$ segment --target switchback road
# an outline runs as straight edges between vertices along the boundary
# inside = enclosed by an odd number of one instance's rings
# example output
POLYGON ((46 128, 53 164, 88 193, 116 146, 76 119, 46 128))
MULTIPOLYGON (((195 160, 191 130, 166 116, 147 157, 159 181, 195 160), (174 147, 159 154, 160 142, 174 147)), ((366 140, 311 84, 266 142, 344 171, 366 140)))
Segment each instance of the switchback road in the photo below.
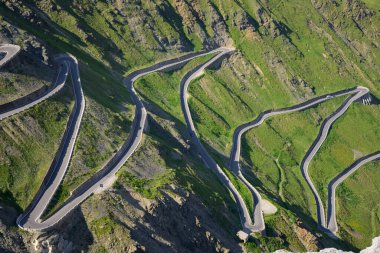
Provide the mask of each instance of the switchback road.
POLYGON ((241 139, 242 135, 251 129, 259 126, 268 118, 273 116, 282 114, 295 112, 304 110, 310 108, 326 101, 337 97, 346 95, 356 93, 362 89, 360 88, 354 88, 320 96, 296 105, 290 107, 265 111, 260 113, 256 119, 252 121, 242 125, 235 129, 233 137, 233 142, 231 150, 230 157, 229 167, 234 173, 247 187, 251 192, 253 197, 254 203, 254 208, 253 206, 254 214, 253 213, 254 220, 254 224, 255 228, 261 229, 265 229, 264 221, 261 204, 262 204, 262 199, 259 193, 255 188, 244 176, 242 172, 241 168, 239 164, 241 152, 241 139))
MULTIPOLYGON (((72 210, 96 191, 100 189, 109 182, 114 180, 116 172, 124 165, 127 160, 133 153, 141 142, 146 121, 147 113, 143 104, 133 86, 134 82, 139 78, 147 74, 179 66, 195 58, 213 53, 214 51, 209 52, 193 53, 177 58, 165 61, 143 69, 138 70, 130 74, 125 78, 124 83, 130 92, 132 100, 136 107, 134 120, 132 125, 131 132, 127 140, 123 146, 99 172, 76 189, 73 194, 69 197, 61 207, 43 222, 39 220, 41 215, 45 209, 51 198, 46 198, 41 202, 41 197, 37 196, 37 204, 33 207, 31 211, 19 218, 18 225, 23 228, 31 230, 44 230, 56 224, 72 210)), ((66 163, 66 168, 58 169, 59 175, 51 178, 58 183, 53 186, 58 186, 62 180, 68 165, 66 163)), ((74 73, 73 79, 80 82, 78 68, 76 61, 71 63, 76 63, 72 67, 71 72, 74 73)), ((49 193, 54 193, 56 188, 49 188, 49 193)), ((71 153, 63 152, 66 156, 71 157, 71 153)), ((42 191, 47 194, 48 190, 42 191)), ((76 136, 72 135, 75 141, 76 136)))
POLYGON ((244 183, 251 192, 254 201, 253 214, 254 222, 253 224, 247 207, 238 191, 223 171, 203 146, 197 135, 188 104, 187 99, 187 90, 190 82, 202 74, 205 68, 212 64, 220 58, 231 51, 231 49, 223 48, 218 55, 207 62, 195 68, 185 75, 181 82, 180 96, 182 109, 193 144, 197 147, 199 153, 205 163, 218 177, 221 182, 227 187, 234 197, 237 203, 244 231, 248 233, 257 232, 261 232, 265 230, 265 226, 261 204, 262 200, 260 194, 255 188, 244 176, 239 164, 240 157, 241 137, 247 131, 262 124, 268 118, 275 115, 300 111, 310 108, 326 101, 340 96, 351 95, 322 125, 320 134, 310 150, 306 154, 301 166, 302 172, 308 184, 312 190, 317 204, 317 211, 318 219, 324 228, 322 221, 325 221, 323 207, 321 203, 319 195, 310 179, 307 169, 310 161, 315 154, 326 137, 331 124, 347 110, 350 104, 368 93, 368 89, 364 87, 357 87, 328 94, 309 100, 297 105, 285 108, 265 111, 261 113, 255 120, 240 126, 234 131, 233 143, 230 156, 230 162, 229 167, 239 179, 240 181, 244 183))
POLYGON ((15 105, 13 106, 8 106, 12 103, 8 103, 0 106, 1 109, 0 114, 0 121, 15 114, 19 113, 32 107, 44 101, 57 93, 64 87, 65 83, 69 70, 69 65, 67 61, 59 61, 59 67, 57 77, 54 83, 50 88, 43 92, 38 96, 32 99, 33 100, 28 99, 29 95, 16 100, 11 102, 15 105))
POLYGON ((324 120, 322 124, 319 132, 317 137, 311 146, 306 153, 301 163, 301 170, 304 177, 313 193, 314 198, 316 203, 318 224, 321 229, 328 229, 326 226, 326 221, 323 203, 316 188, 315 187, 308 173, 308 168, 311 161, 318 151, 327 137, 332 124, 340 117, 344 114, 352 103, 368 93, 369 91, 367 88, 359 86, 354 90, 354 94, 347 98, 343 103, 337 110, 324 120))
POLYGON ((85 98, 81 87, 81 83, 79 75, 78 64, 77 60, 71 56, 60 56, 55 59, 61 63, 70 67, 70 73, 72 78, 75 101, 74 109, 70 116, 64 135, 61 142, 60 147, 50 168, 47 176, 37 195, 35 197, 27 212, 22 215, 18 218, 17 223, 21 228, 33 230, 42 230, 55 224, 61 217, 55 219, 51 217, 43 222, 40 221, 42 215, 58 188, 68 168, 78 134, 85 108, 85 98))
MULTIPOLYGON (((206 63, 198 66, 185 75, 181 81, 180 96, 182 110, 193 142, 206 165, 213 171, 233 195, 237 203, 244 231, 248 233, 255 232, 262 232, 265 228, 261 205, 261 197, 259 193, 245 178, 239 165, 241 141, 241 136, 247 131, 262 124, 268 118, 275 115, 294 112, 304 110, 339 96, 350 95, 338 109, 324 121, 317 137, 307 152, 301 164, 302 173, 313 193, 317 206, 318 225, 336 234, 337 229, 335 209, 335 190, 337 186, 364 164, 380 158, 380 151, 361 158, 331 181, 329 185, 328 210, 328 224, 327 228, 322 202, 308 174, 308 167, 310 162, 323 143, 333 122, 343 115, 352 103, 367 94, 369 90, 364 87, 358 87, 329 94, 315 98, 294 106, 281 109, 264 111, 253 121, 240 126, 235 130, 230 158, 230 168, 234 173, 251 191, 254 201, 254 221, 253 225, 247 208, 240 194, 232 183, 212 157, 208 153, 197 136, 187 101, 187 88, 192 80, 202 74, 203 70, 233 50, 229 48, 219 48, 212 51, 188 54, 181 57, 161 62, 149 67, 134 71, 125 78, 124 83, 130 92, 133 102, 136 106, 135 117, 132 125, 131 132, 126 142, 110 161, 99 172, 76 189, 60 208, 45 220, 41 222, 41 217, 60 184, 68 168, 85 108, 85 100, 81 85, 77 60, 71 55, 61 55, 55 58, 59 66, 57 78, 53 85, 45 92, 31 100, 24 99, 14 107, 0 111, 0 120, 21 112, 45 100, 60 91, 63 87, 70 71, 72 77, 75 100, 75 106, 68 123, 59 149, 46 177, 37 194, 25 213, 18 218, 17 223, 21 228, 31 230, 45 230, 56 224, 83 201, 108 182, 114 179, 116 173, 133 153, 141 142, 146 121, 147 113, 143 103, 140 99, 133 86, 134 82, 139 78, 150 73, 179 67, 194 58, 215 53, 219 53, 206 63)), ((3 55, 0 59, 0 69, 19 53, 20 47, 13 45, 2 45, 0 51, 3 55)))
POLYGON ((0 46, 0 68, 2 67, 17 55, 20 51, 20 46, 16 45, 8 44, 4 44, 0 46))
MULTIPOLYGON (((206 52, 191 53, 181 57, 158 63, 152 66, 134 72, 130 74, 125 78, 124 82, 131 94, 132 99, 136 106, 135 117, 132 126, 130 135, 124 145, 106 165, 103 169, 76 189, 60 208, 45 220, 41 222, 41 217, 61 182, 68 168, 80 126, 85 107, 85 101, 80 80, 77 60, 72 56, 61 55, 55 59, 61 64, 56 83, 51 90, 42 96, 26 104, 22 105, 0 114, 0 119, 4 119, 29 108, 57 93, 64 86, 69 68, 72 76, 75 99, 75 106, 70 118, 59 150, 39 191, 25 213, 18 218, 17 222, 18 226, 24 229, 39 231, 47 229, 56 224, 83 201, 90 196, 96 191, 102 188, 104 184, 114 179, 115 174, 123 165, 136 149, 141 141, 146 120, 147 113, 143 104, 135 90, 133 84, 137 79, 147 74, 158 71, 180 67, 187 62, 197 57, 203 56, 217 52, 216 50, 206 52)), ((15 54, 6 52, 5 58, 2 58, 3 62, 9 61, 15 54)), ((8 47, 5 49, 11 48, 12 53, 13 47, 8 47)))
POLYGON ((327 219, 328 223, 327 228, 331 233, 336 234, 338 230, 338 227, 336 217, 336 207, 335 192, 337 187, 347 178, 362 166, 369 162, 374 161, 380 159, 380 151, 378 151, 361 158, 356 161, 350 166, 339 174, 329 183, 328 188, 328 217, 327 219))

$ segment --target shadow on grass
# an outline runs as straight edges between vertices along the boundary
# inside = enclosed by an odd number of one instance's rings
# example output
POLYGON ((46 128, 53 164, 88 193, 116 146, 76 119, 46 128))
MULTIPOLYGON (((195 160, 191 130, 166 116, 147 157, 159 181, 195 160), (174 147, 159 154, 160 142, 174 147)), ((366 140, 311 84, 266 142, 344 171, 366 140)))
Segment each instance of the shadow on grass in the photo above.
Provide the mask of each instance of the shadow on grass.
POLYGON ((193 51, 195 47, 188 38, 185 33, 183 23, 183 17, 179 15, 173 7, 173 6, 164 2, 164 3, 158 5, 158 11, 163 18, 177 33, 181 35, 180 39, 184 42, 184 46, 190 51, 193 51))
MULTIPOLYGON (((81 27, 87 34, 91 34, 88 39, 94 44, 103 48, 102 53, 112 52, 116 54, 120 54, 118 47, 110 38, 107 38, 101 34, 96 30, 87 24, 87 21, 76 13, 74 12, 75 6, 72 6, 70 2, 66 1, 58 0, 57 5, 74 17, 77 20, 81 27)), ((117 67, 118 72, 125 72, 128 70, 124 66, 120 64, 112 57, 107 54, 105 56, 112 66, 117 67)), ((109 21, 108 24, 109 28, 113 30, 119 38, 120 40, 124 40, 127 44, 128 43, 119 33, 112 25, 109 21)), ((106 23, 108 21, 105 19, 106 23)), ((135 47, 133 48, 138 50, 135 47)), ((98 21, 101 22, 103 21, 98 21)))
POLYGON ((80 49, 69 41, 67 42, 59 39, 60 35, 46 27, 39 27, 32 24, 27 20, 18 18, 9 10, 0 2, 0 15, 6 20, 13 24, 15 24, 22 29, 27 31, 31 34, 44 39, 47 44, 58 53, 70 53, 76 56, 78 60, 87 63, 85 64, 80 64, 80 74, 84 76, 83 69, 91 70, 87 78, 92 77, 88 82, 85 78, 81 78, 83 81, 83 87, 86 97, 91 97, 101 105, 110 109, 115 112, 120 112, 122 109, 115 105, 122 101, 130 101, 127 89, 122 85, 121 80, 118 80, 110 74, 111 70, 101 62, 88 53, 80 49), (107 80, 111 80, 111 82, 104 82, 107 80), (111 98, 112 94, 116 97, 111 98), (104 95, 106 90, 107 96, 104 95), (118 83, 114 85, 112 82, 118 83), (111 105, 111 101, 115 101, 111 105))
POLYGON ((68 190, 68 189, 63 187, 62 182, 58 187, 58 188, 54 194, 53 197, 47 206, 43 213, 42 218, 43 219, 47 218, 48 217, 58 209, 62 205, 57 205, 67 198, 70 194, 68 190))
MULTIPOLYGON (((67 219, 64 219, 55 226, 53 227, 58 230, 53 230, 52 229, 53 233, 58 233, 66 240, 73 243, 74 247, 73 252, 89 252, 91 246, 94 242, 94 238, 92 233, 88 225, 84 215, 81 209, 77 207, 68 215, 67 219)), ((52 232, 48 231, 47 230, 47 234, 52 232)))
MULTIPOLYGON (((39 16, 48 26, 54 26, 50 24, 54 23, 58 27, 54 30, 57 30, 70 38, 75 40, 75 43, 81 46, 86 46, 85 43, 82 42, 79 36, 63 27, 57 24, 55 23, 57 22, 52 21, 50 17, 36 5, 34 1, 24 1, 24 4, 28 7, 36 12, 37 16, 39 16)), ((54 28, 52 27, 53 30, 54 28)))
MULTIPOLYGON (((233 199, 229 192, 218 179, 217 177, 210 169, 206 168, 197 151, 191 145, 189 149, 186 149, 178 140, 178 139, 160 125, 153 117, 149 116, 149 131, 147 134, 155 138, 160 140, 161 145, 168 147, 163 150, 160 150, 160 155, 164 160, 166 164, 175 169, 176 177, 180 184, 185 187, 191 184, 191 189, 195 191, 200 198, 206 203, 209 209, 217 218, 222 223, 222 227, 234 237, 236 231, 240 229, 240 222, 238 216, 238 211, 233 199), (167 155, 167 150, 171 148, 177 148, 182 152, 183 156, 180 161, 174 161, 171 157, 167 155), (194 175, 190 172, 186 170, 186 164, 191 165, 191 168, 197 170, 197 174, 194 175), (226 214, 227 209, 231 215, 226 214)), ((150 104, 149 106, 145 100, 144 104, 148 107, 155 106, 157 113, 153 113, 156 115, 164 115, 164 119, 169 120, 175 123, 175 127, 182 135, 185 139, 189 140, 190 138, 185 124, 174 117, 171 114, 164 111, 156 104, 148 99, 150 104)))
POLYGON ((22 212, 22 208, 17 204, 17 199, 14 197, 12 192, 7 189, 4 191, 0 191, 0 203, 5 205, 10 206, 16 209, 17 212, 20 213, 22 212))

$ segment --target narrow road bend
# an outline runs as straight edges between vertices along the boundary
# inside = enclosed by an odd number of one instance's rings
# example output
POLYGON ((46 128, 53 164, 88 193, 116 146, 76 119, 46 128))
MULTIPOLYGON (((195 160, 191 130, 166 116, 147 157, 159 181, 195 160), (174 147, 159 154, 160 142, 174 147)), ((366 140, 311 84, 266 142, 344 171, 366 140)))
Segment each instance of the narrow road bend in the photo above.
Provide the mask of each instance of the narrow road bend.
POLYGON ((364 165, 370 162, 380 159, 380 151, 378 151, 361 158, 356 161, 346 169, 339 174, 329 183, 328 188, 328 217, 327 219, 328 223, 327 228, 332 234, 336 234, 338 230, 336 215, 336 201, 335 196, 336 188, 347 178, 364 165))
POLYGON ((329 231, 326 225, 326 221, 323 203, 316 188, 315 187, 309 175, 308 170, 309 165, 311 161, 318 151, 327 137, 332 124, 345 113, 351 104, 369 92, 368 88, 359 86, 355 89, 355 93, 346 99, 339 108, 323 121, 318 135, 311 146, 306 153, 301 163, 301 171, 310 189, 311 189, 316 203, 317 211, 318 226, 323 230, 329 231))

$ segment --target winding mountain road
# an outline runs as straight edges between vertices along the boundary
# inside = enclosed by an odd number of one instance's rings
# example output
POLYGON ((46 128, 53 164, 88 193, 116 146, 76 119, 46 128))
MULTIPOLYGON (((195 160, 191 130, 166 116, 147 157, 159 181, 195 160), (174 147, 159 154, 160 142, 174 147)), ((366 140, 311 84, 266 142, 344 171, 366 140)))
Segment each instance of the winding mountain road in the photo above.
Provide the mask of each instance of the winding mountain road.
POLYGON ((360 86, 355 89, 355 93, 346 99, 343 103, 335 112, 325 119, 321 126, 320 130, 317 137, 311 146, 306 153, 301 163, 301 171, 308 185, 312 191, 314 196, 317 208, 317 214, 318 224, 321 229, 328 229, 326 226, 326 221, 323 203, 308 173, 308 168, 311 161, 318 151, 327 137, 332 124, 340 117, 344 114, 352 103, 368 93, 370 91, 366 88, 360 86))
POLYGON ((254 208, 253 206, 254 214, 253 213, 254 220, 254 227, 258 229, 264 230, 265 227, 262 209, 262 200, 261 196, 257 190, 244 176, 241 169, 239 164, 241 153, 241 136, 251 129, 259 126, 267 119, 272 116, 300 111, 307 109, 331 99, 342 96, 354 93, 358 91, 357 88, 355 88, 324 95, 319 97, 314 98, 297 105, 285 108, 272 110, 268 110, 260 113, 258 117, 252 121, 244 124, 236 128, 234 132, 232 148, 231 149, 229 167, 234 173, 248 188, 250 190, 254 200, 254 208))
POLYGON ((331 233, 336 234, 338 230, 338 227, 336 217, 336 207, 335 192, 337 187, 347 178, 351 175, 357 170, 364 165, 370 162, 380 159, 380 151, 378 151, 361 158, 356 161, 350 166, 339 174, 329 183, 328 188, 328 220, 327 218, 328 223, 327 228, 331 233))
MULTIPOLYGON (((149 67, 138 70, 130 74, 125 78, 124 82, 131 94, 132 100, 136 106, 135 117, 132 126, 131 132, 128 139, 122 147, 98 173, 78 187, 59 209, 45 220, 41 222, 41 217, 61 182, 66 172, 69 165, 73 150, 79 130, 85 107, 85 101, 80 80, 77 60, 72 56, 63 55, 56 57, 56 61, 61 64, 60 69, 58 73, 57 80, 49 92, 27 104, 18 106, 0 114, 0 120, 23 111, 45 100, 56 93, 64 86, 69 69, 72 76, 75 99, 75 106, 70 118, 59 150, 39 191, 25 213, 16 220, 19 227, 27 230, 38 231, 46 230, 57 223, 82 202, 96 191, 102 188, 104 184, 114 179, 115 174, 124 164, 137 148, 142 138, 147 115, 146 109, 135 90, 132 84, 139 78, 153 72, 179 67, 192 59, 217 52, 219 50, 213 50, 208 52, 192 53, 188 54, 181 57, 161 62, 149 67)), ((17 54, 9 54, 6 52, 4 64, 17 54)))
MULTIPOLYGON (((224 47, 219 54, 207 62, 195 68, 184 76, 181 82, 181 88, 180 92, 181 106, 192 141, 197 148, 200 155, 205 163, 218 177, 221 182, 227 187, 234 197, 239 209, 243 230, 248 233, 257 232, 261 232, 265 230, 265 226, 261 204, 262 204, 262 198, 256 188, 245 178, 239 165, 241 149, 241 137, 247 131, 260 125, 268 118, 276 115, 301 111, 312 107, 324 102, 341 96, 350 95, 338 109, 323 122, 320 133, 310 149, 307 152, 302 162, 301 167, 302 172, 310 188, 311 188, 317 204, 317 213, 319 224, 325 229, 325 219, 323 206, 318 193, 315 188, 310 178, 307 170, 309 163, 316 153, 326 138, 332 123, 345 113, 345 112, 352 103, 365 95, 370 91, 367 88, 359 86, 355 88, 339 91, 314 98, 294 106, 279 109, 264 111, 254 120, 238 127, 234 133, 229 165, 230 168, 240 181, 244 183, 251 192, 254 202, 253 212, 254 224, 249 214, 248 209, 240 194, 232 183, 219 166, 203 146, 197 135, 191 115, 187 100, 187 90, 190 82, 202 74, 203 70, 223 56, 233 50, 224 47)), ((340 183, 347 177, 346 173, 342 173, 338 178, 340 183)))
POLYGON ((17 99, 11 102, 16 106, 7 106, 12 103, 8 103, 0 106, 1 110, 0 115, 0 121, 6 118, 21 112, 30 108, 44 101, 57 93, 64 87, 65 83, 69 70, 69 65, 67 61, 59 61, 59 67, 57 77, 54 83, 50 88, 43 92, 32 100, 26 99, 30 96, 28 95, 21 98, 17 99))
POLYGON ((0 59, 0 68, 1 68, 12 59, 20 52, 20 46, 11 44, 4 44, 0 46, 0 53, 2 57, 0 59))
POLYGON ((62 180, 68 168, 78 134, 85 108, 85 100, 80 80, 77 60, 72 56, 59 56, 55 60, 69 66, 72 79, 75 102, 74 108, 71 114, 63 137, 61 142, 60 147, 50 168, 48 175, 35 198, 30 206, 28 211, 18 218, 17 223, 21 228, 35 230, 42 230, 55 224, 58 220, 50 218, 42 222, 40 220, 43 213, 52 199, 62 180))
MULTIPOLYGON (((202 74, 205 69, 235 49, 228 48, 219 48, 211 51, 187 54, 181 57, 161 62, 149 67, 132 72, 124 79, 124 83, 130 92, 133 103, 136 105, 135 116, 128 139, 121 148, 98 173, 78 187, 59 209, 42 222, 41 218, 43 214, 63 179, 68 168, 78 134, 85 108, 85 100, 81 85, 77 60, 72 55, 59 55, 55 59, 59 65, 57 78, 52 86, 45 92, 31 100, 25 99, 21 100, 16 106, 1 111, 2 105, 0 105, 0 120, 10 117, 27 109, 47 99, 57 93, 64 87, 68 74, 71 74, 75 99, 75 105, 68 122, 60 147, 39 191, 25 213, 17 219, 18 226, 24 229, 36 231, 45 230, 55 225, 82 202, 108 182, 113 181, 116 173, 133 153, 141 142, 148 113, 133 86, 134 82, 142 76, 155 72, 179 67, 195 58, 211 54, 218 53, 210 60, 198 66, 186 74, 180 85, 180 96, 181 106, 192 141, 206 165, 212 170, 233 195, 237 203, 243 228, 246 233, 261 232, 265 230, 265 225, 261 205, 262 200, 259 193, 244 176, 239 164, 240 159, 241 137, 247 131, 262 124, 267 118, 276 115, 304 110, 339 96, 350 95, 336 111, 323 122, 317 137, 307 152, 301 164, 301 171, 313 193, 317 206, 318 225, 334 234, 338 229, 335 210, 335 191, 337 186, 364 164, 374 160, 380 159, 380 151, 374 153, 361 158, 333 179, 329 184, 328 211, 328 224, 327 228, 323 205, 318 193, 312 182, 308 173, 308 167, 310 162, 320 148, 327 136, 331 126, 339 117, 343 115, 352 103, 367 94, 369 90, 361 86, 321 96, 291 107, 273 110, 264 111, 254 120, 238 127, 234 133, 229 165, 234 174, 249 188, 254 200, 253 224, 247 207, 242 197, 230 180, 204 147, 198 137, 194 126, 187 100, 187 90, 191 81, 202 74)), ((1 45, 0 51, 3 55, 0 59, 0 69, 20 52, 20 47, 15 45, 1 45)))
POLYGON ((262 124, 268 118, 272 116, 286 113, 290 113, 307 109, 331 99, 341 96, 350 95, 336 111, 325 120, 321 126, 319 133, 312 145, 306 153, 301 164, 301 170, 304 177, 313 193, 316 202, 318 223, 322 229, 333 234, 337 232, 337 227, 335 209, 335 191, 336 187, 361 166, 369 162, 380 158, 380 151, 364 157, 360 159, 333 179, 329 185, 328 210, 328 218, 329 224, 326 228, 326 223, 323 204, 319 195, 308 173, 308 167, 310 162, 320 148, 327 136, 332 124, 341 116, 345 113, 351 104, 355 101, 366 95, 370 91, 366 88, 361 86, 354 88, 336 92, 317 97, 294 106, 280 109, 264 111, 254 120, 238 127, 234 132, 233 143, 230 156, 230 167, 239 178, 250 189, 254 199, 254 213, 255 223, 264 224, 261 205, 261 197, 259 193, 244 177, 239 164, 240 157, 241 137, 247 131, 262 124))

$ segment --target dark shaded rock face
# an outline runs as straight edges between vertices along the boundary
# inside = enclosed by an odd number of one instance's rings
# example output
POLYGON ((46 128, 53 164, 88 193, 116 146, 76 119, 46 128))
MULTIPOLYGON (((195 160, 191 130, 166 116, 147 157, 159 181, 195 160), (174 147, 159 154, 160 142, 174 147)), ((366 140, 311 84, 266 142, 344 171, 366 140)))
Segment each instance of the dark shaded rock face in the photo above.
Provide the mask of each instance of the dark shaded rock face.
POLYGON ((224 231, 219 229, 208 212, 194 196, 187 194, 179 189, 174 189, 175 194, 169 193, 164 193, 163 198, 146 206, 147 212, 131 233, 132 238, 144 246, 146 252, 175 252, 179 251, 184 252, 238 252, 241 250, 236 243, 228 238, 224 231))
POLYGON ((27 252, 27 249, 25 245, 23 236, 20 235, 15 228, 15 224, 17 217, 17 211, 13 208, 2 205, 0 205, 0 252, 5 252, 9 253, 14 252, 27 252))
POLYGON ((28 61, 29 63, 33 63, 37 64, 41 63, 47 65, 52 63, 49 58, 49 54, 47 49, 43 42, 35 37, 28 34, 14 26, 8 23, 3 22, 3 24, 0 24, 0 44, 8 44, 6 43, 14 44, 18 44, 22 41, 22 49, 20 57, 18 57, 17 61, 28 61))
MULTIPOLYGON (((111 252, 214 252, 241 252, 242 250, 235 240, 231 239, 229 235, 219 228, 210 214, 194 195, 187 193, 172 185, 168 192, 162 192, 162 197, 155 200, 146 199, 134 193, 131 194, 123 189, 116 191, 107 192, 107 196, 100 196, 84 204, 82 210, 78 209, 71 213, 68 218, 50 231, 26 237, 19 236, 8 239, 10 245, 24 241, 28 246, 28 251, 37 253, 48 252, 96 252, 99 248, 93 245, 99 245, 111 252), (104 234, 98 228, 104 229, 107 223, 95 229, 94 224, 106 217, 110 217, 109 224, 115 222, 115 226, 104 234), (117 200, 117 204, 113 201, 117 200)), ((27 252, 24 246, 20 252, 27 252)))
POLYGON ((225 21, 216 8, 211 2, 207 1, 207 9, 202 9, 201 5, 195 1, 181 0, 176 0, 174 4, 176 10, 180 15, 184 24, 184 26, 188 33, 195 33, 200 39, 202 43, 205 48, 214 48, 220 46, 226 46, 232 43, 231 39, 228 33, 227 27, 225 21), (206 27, 210 27, 213 34, 210 34, 206 28, 206 27))

